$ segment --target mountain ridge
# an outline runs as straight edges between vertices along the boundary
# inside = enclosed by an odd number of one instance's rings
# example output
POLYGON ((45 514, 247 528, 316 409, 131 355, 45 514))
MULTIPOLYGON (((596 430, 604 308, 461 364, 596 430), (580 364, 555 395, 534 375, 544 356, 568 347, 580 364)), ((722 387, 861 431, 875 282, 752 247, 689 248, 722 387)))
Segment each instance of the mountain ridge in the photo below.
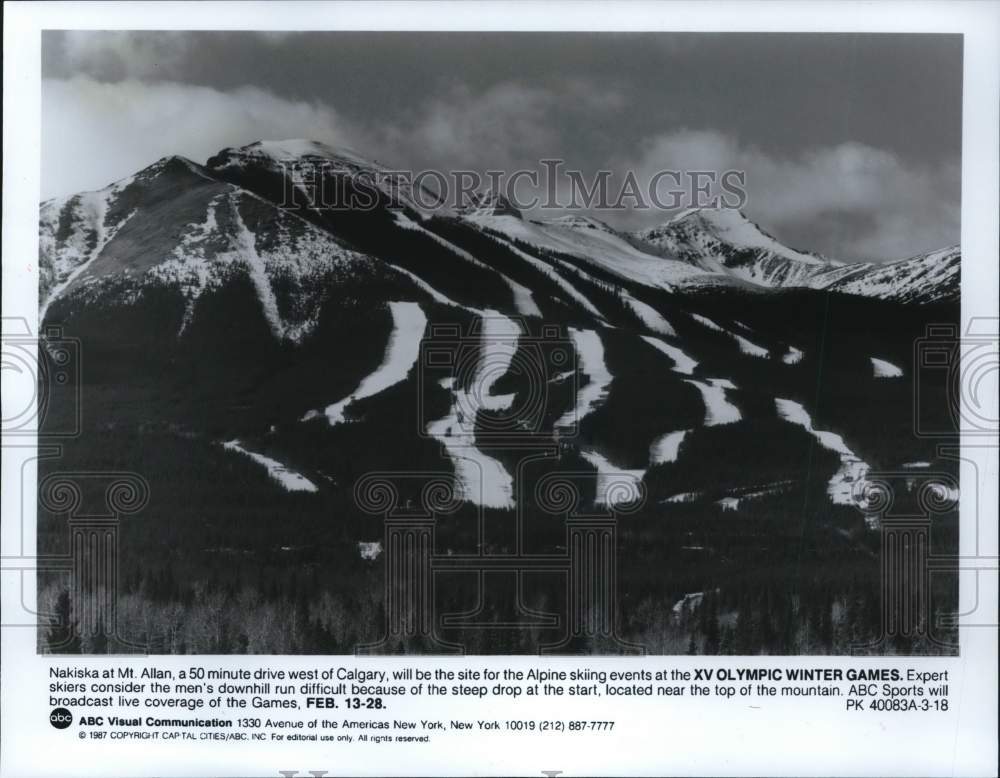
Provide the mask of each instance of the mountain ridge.
MULTIPOLYGON (((426 216, 384 191, 364 210, 322 210, 300 193, 285 203, 289 182, 269 151, 212 168, 171 156, 98 192, 43 203, 40 210, 40 301, 44 338, 57 331, 81 344, 82 369, 49 387, 41 434, 80 429, 62 442, 64 455, 39 462, 40 484, 52 473, 136 472, 145 479, 150 499, 136 519, 121 522, 122 592, 162 652, 283 652, 290 633, 300 653, 341 653, 380 639, 387 555, 407 554, 389 538, 384 517, 424 509, 434 525, 433 554, 459 559, 567 558, 569 516, 616 520, 621 635, 643 642, 651 618, 662 619, 649 650, 671 652, 713 643, 702 633, 761 610, 732 604, 714 622, 673 615, 691 592, 719 592, 720 602, 739 603, 749 592, 776 612, 774 594, 820 604, 795 611, 804 651, 824 651, 810 638, 821 603, 852 603, 880 585, 878 514, 866 500, 871 473, 904 471, 893 506, 916 512, 929 477, 953 479, 935 506, 936 538, 957 528, 957 464, 941 453, 941 437, 914 434, 914 385, 920 380, 921 422, 947 429, 950 372, 924 370, 912 346, 932 323, 957 321, 957 251, 931 254, 900 268, 818 266, 817 287, 771 287, 642 249, 641 242, 589 217, 570 215, 547 222, 496 211, 426 216), (177 603, 210 602, 222 613, 240 601, 249 615, 226 626, 232 637, 176 637, 199 627, 177 603), (905 287, 945 289, 941 299, 891 299, 905 287), (275 629, 274 613, 295 614, 290 629, 275 629), (361 494, 374 477, 390 485, 361 494)), ((503 642, 528 653, 552 646, 601 652, 584 637, 564 634, 565 621, 506 629, 525 613, 567 612, 565 572, 481 601, 456 570, 441 570, 440 610, 476 620, 440 628, 443 638, 488 652, 503 642)), ((65 554, 66 512, 39 504, 39 554, 65 554)), ((350 174, 334 167, 328 183, 351 185, 350 174)), ((425 650, 416 638, 402 650, 425 650)))
POLYGON ((411 188, 376 178, 388 169, 352 150, 301 139, 259 142, 223 149, 202 165, 178 155, 167 156, 140 171, 102 189, 43 202, 40 207, 40 292, 43 308, 87 274, 79 268, 104 251, 127 220, 128 213, 105 214, 109 201, 158 169, 181 166, 209 182, 225 181, 331 232, 334 240, 357 243, 350 229, 358 219, 342 212, 331 222, 316 203, 316 193, 288 172, 317 161, 325 166, 322 175, 366 178, 362 195, 375 204, 368 224, 360 224, 355 231, 362 236, 378 229, 380 212, 397 208, 417 224, 433 219, 455 219, 518 244, 527 244, 551 253, 571 255, 624 279, 675 291, 728 284, 771 290, 803 287, 912 303, 958 299, 960 247, 948 247, 885 263, 863 262, 848 263, 785 246, 739 210, 695 208, 676 214, 661 225, 632 232, 620 231, 591 216, 574 212, 542 221, 518 211, 501 193, 482 192, 458 212, 435 212, 421 206, 411 188), (75 232, 66 225, 80 224, 75 232))

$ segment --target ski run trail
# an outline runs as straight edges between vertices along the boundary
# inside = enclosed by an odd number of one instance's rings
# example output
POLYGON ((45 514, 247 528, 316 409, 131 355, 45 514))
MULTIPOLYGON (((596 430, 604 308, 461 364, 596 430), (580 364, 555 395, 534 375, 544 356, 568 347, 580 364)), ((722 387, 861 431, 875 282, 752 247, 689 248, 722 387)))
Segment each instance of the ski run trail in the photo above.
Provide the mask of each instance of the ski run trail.
POLYGON ((226 450, 235 451, 246 456, 266 469, 268 475, 288 491, 316 492, 317 488, 313 483, 300 474, 291 470, 277 460, 249 450, 243 447, 238 439, 233 439, 222 444, 226 450))
MULTIPOLYGON (((376 370, 364 378, 358 387, 347 397, 326 407, 324 413, 331 427, 346 422, 345 411, 354 402, 380 393, 405 380, 419 357, 420 345, 428 320, 417 302, 394 302, 388 303, 393 320, 393 328, 383 360, 376 370)), ((320 412, 313 410, 304 416, 303 421, 318 417, 320 412)))
POLYGON ((842 437, 837 433, 815 429, 810 415, 800 403, 788 399, 776 398, 775 403, 779 416, 788 422, 799 425, 811 433, 823 447, 840 455, 841 466, 829 481, 827 492, 833 503, 840 505, 857 505, 854 495, 856 484, 863 483, 871 467, 861 460, 846 444, 842 437))

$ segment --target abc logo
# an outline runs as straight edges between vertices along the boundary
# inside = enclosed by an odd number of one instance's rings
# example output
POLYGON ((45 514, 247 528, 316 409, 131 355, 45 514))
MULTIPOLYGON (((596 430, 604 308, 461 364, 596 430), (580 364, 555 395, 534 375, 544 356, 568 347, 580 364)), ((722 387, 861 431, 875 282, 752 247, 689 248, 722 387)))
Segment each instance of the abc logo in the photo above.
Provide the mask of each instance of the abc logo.
POLYGON ((52 710, 49 716, 50 725, 58 729, 64 729, 68 727, 72 724, 73 718, 72 713, 68 710, 64 708, 57 708, 52 710))

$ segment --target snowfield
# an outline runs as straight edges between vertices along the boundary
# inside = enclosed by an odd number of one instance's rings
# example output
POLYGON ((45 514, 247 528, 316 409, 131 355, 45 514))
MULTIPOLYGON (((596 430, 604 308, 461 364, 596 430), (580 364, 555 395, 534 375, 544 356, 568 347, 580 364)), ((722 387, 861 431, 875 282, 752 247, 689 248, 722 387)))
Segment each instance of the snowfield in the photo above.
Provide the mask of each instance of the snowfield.
MULTIPOLYGON (((373 373, 365 377, 357 388, 345 398, 326 407, 323 413, 331 426, 347 422, 345 412, 349 405, 359 400, 376 395, 405 380, 419 357, 421 341, 427 325, 427 319, 417 302, 388 302, 393 321, 393 328, 383 360, 373 373)), ((303 417, 303 421, 318 417, 318 411, 311 411, 303 417)))
POLYGON ((714 331, 728 334, 726 330, 711 319, 705 316, 698 314, 689 314, 692 319, 702 325, 714 331))
POLYGON ((82 193, 78 196, 46 201, 40 209, 39 250, 42 269, 40 291, 43 296, 40 307, 39 322, 43 321, 49 304, 61 295, 89 266, 126 222, 135 214, 134 210, 113 225, 106 224, 109 205, 134 180, 133 176, 121 180, 102 190, 82 193), (64 215, 70 215, 72 227, 68 237, 62 240, 57 238, 64 215))
POLYGON ((288 468, 278 461, 258 453, 250 451, 243 447, 238 439, 233 439, 222 444, 226 450, 235 451, 248 457, 265 468, 269 476, 288 491, 294 491, 317 492, 317 487, 310 481, 300 474, 288 468))
POLYGON ((682 374, 691 375, 698 363, 679 348, 671 345, 660 339, 652 336, 642 336, 643 340, 655 348, 668 356, 674 363, 674 371, 682 374))
POLYGON ((624 469, 616 467, 603 456, 596 451, 580 451, 582 457, 596 468, 597 474, 595 493, 595 504, 613 506, 619 504, 634 502, 642 496, 642 481, 645 474, 645 469, 624 469))
POLYGON ((589 299, 578 290, 551 265, 527 253, 508 243, 506 247, 512 252, 554 281, 568 297, 579 304, 589 313, 602 322, 603 317, 597 308, 591 303, 589 299))
MULTIPOLYGON (((291 176, 295 181, 294 168, 319 163, 322 173, 343 173, 363 176, 366 186, 374 186, 392 202, 404 205, 416 212, 427 215, 434 211, 423 204, 435 202, 434 194, 423 189, 420 198, 416 195, 411 183, 406 177, 394 176, 391 170, 345 146, 334 146, 309 139, 288 139, 284 140, 263 140, 237 148, 225 148, 207 162, 211 170, 237 169, 250 170, 260 169, 291 176)), ((302 184, 300 175, 296 185, 305 192, 302 184)))
POLYGON ((746 338, 721 326, 711 319, 705 316, 697 314, 690 314, 691 318, 700 324, 711 330, 727 335, 736 341, 741 352, 747 355, 759 358, 769 358, 770 354, 768 350, 752 342, 746 338))
MULTIPOLYGON (((170 157, 151 166, 135 177, 136 186, 143 190, 161 185, 186 188, 185 218, 193 210, 197 216, 182 229, 172 231, 167 242, 161 238, 148 246, 143 241, 155 231, 160 214, 154 217, 140 208, 104 234, 105 241, 97 246, 81 281, 117 275, 131 276, 142 289, 142 276, 179 288, 187 303, 178 334, 183 334, 191 320, 197 300, 206 291, 222 287, 232 278, 234 266, 245 271, 253 286, 266 320, 276 338, 299 343, 316 325, 325 294, 324 286, 369 265, 371 258, 345 248, 324 230, 236 185, 213 180, 187 159, 170 157), (282 316, 275 290, 279 284, 291 295, 288 315, 282 316)), ((62 294, 76 275, 57 291, 62 294)), ((134 295, 123 298, 134 303, 134 295)), ((107 190, 117 196, 115 188, 107 190)))
POLYGON ((666 498, 662 501, 668 503, 686 503, 693 502, 701 498, 702 494, 701 492, 687 492, 683 493, 679 493, 666 498))
POLYGON ((420 289, 426 293, 437 303, 448 306, 455 307, 478 314, 480 312, 459 303, 449 298, 414 273, 401 267, 387 263, 391 269, 407 277, 420 289))
POLYGON ((814 288, 831 289, 842 293, 859 295, 880 299, 904 302, 930 302, 947 299, 957 299, 960 285, 961 250, 959 246, 953 246, 899 261, 882 264, 862 264, 845 266, 840 273, 822 274, 811 280, 808 285, 814 288))
POLYGON ((669 462, 673 462, 677 461, 680 447, 689 430, 681 430, 668 433, 657 438, 650 446, 650 464, 654 465, 669 462))
POLYGON ((798 349, 793 346, 789 345, 788 350, 783 356, 782 359, 783 363, 787 365, 794 365, 799 363, 804 356, 804 352, 798 349))
POLYGON ((644 324, 653 332, 675 338, 677 334, 673 327, 651 306, 636 299, 627 292, 622 292, 622 298, 632 309, 644 324))
POLYGON ((607 395, 613 377, 605 364, 603 343, 595 330, 584 330, 570 327, 569 332, 578 356, 578 367, 588 380, 577 392, 575 407, 559 418, 554 425, 554 429, 559 430, 576 429, 581 421, 590 413, 602 404, 607 395))
POLYGON ((742 336, 735 333, 728 333, 739 343, 740 351, 744 354, 758 358, 762 358, 766 359, 770 357, 769 350, 754 343, 742 336))
POLYGON ((787 399, 775 398, 778 415, 788 422, 801 426, 813 435, 822 446, 838 454, 841 460, 841 466, 829 482, 827 491, 833 503, 840 505, 856 505, 857 501, 853 495, 857 485, 864 482, 871 467, 861 460, 847 445, 839 434, 815 429, 810 415, 800 403, 787 399))
POLYGON ((872 357, 874 358, 870 358, 873 368, 874 377, 879 378, 898 378, 903 376, 903 370, 899 367, 885 360, 872 357))
POLYGON ((686 263, 650 255, 636 248, 610 228, 596 220, 579 217, 562 218, 546 222, 533 222, 510 214, 472 213, 462 217, 467 221, 514 240, 529 244, 542 251, 572 255, 623 278, 651 287, 670 290, 676 286, 692 282, 697 283, 710 275, 686 263))
POLYGON ((457 381, 452 383, 452 404, 446 416, 428 424, 427 432, 442 443, 455 469, 458 492, 457 497, 483 507, 506 509, 514 508, 513 479, 501 462, 477 449, 475 435, 475 421, 479 409, 504 410, 513 402, 513 395, 492 395, 492 387, 508 370, 515 354, 521 330, 516 322, 495 311, 484 311, 482 319, 482 349, 470 389, 458 388, 457 381))
POLYGON ((688 383, 692 384, 701 392, 706 408, 705 426, 714 426, 734 423, 742 420, 742 415, 739 409, 727 399, 726 390, 737 388, 729 379, 709 378, 704 381, 696 379, 686 379, 688 383))
POLYGON ((511 290, 513 295, 515 307, 518 313, 524 316, 535 317, 542 317, 542 313, 535 302, 531 290, 516 282, 505 274, 478 260, 468 252, 420 225, 402 213, 396 213, 396 221, 399 226, 409 230, 419 232, 435 241, 457 256, 476 266, 498 275, 511 290))
POLYGON ((660 226, 633 233, 639 240, 706 272, 764 287, 792 286, 805 281, 817 273, 839 265, 815 255, 797 251, 781 244, 738 210, 729 209, 696 208, 684 211, 660 226))

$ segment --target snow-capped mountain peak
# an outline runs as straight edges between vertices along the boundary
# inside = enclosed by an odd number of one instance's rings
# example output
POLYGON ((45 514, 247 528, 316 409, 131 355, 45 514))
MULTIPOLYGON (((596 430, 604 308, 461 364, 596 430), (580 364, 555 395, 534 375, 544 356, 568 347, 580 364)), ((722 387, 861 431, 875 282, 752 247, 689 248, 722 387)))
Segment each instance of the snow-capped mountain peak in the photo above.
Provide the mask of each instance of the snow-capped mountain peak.
POLYGON ((960 291, 960 275, 961 251, 958 245, 924 253, 906 259, 882 264, 864 263, 845 265, 817 274, 808 280, 808 287, 908 303, 925 303, 958 299, 960 291))
POLYGON ((209 159, 207 164, 210 168, 217 169, 243 165, 249 162, 262 162, 276 165, 321 162, 331 163, 351 170, 385 170, 378 163, 345 146, 334 146, 317 141, 305 139, 287 139, 283 140, 262 140, 240 147, 227 147, 209 159))
POLYGON ((680 213, 667 222, 662 228, 655 228, 648 233, 655 233, 660 229, 686 233, 693 236, 700 232, 706 233, 720 243, 739 249, 745 249, 765 251, 811 265, 821 265, 830 264, 829 260, 810 252, 803 252, 787 247, 746 216, 742 210, 726 208, 696 208, 680 213))
MULTIPOLYGON (((367 197, 377 191, 392 206, 408 208, 415 214, 426 214, 432 211, 437 198, 432 192, 422 188, 418 196, 409 180, 392 169, 345 146, 335 146, 308 139, 287 139, 283 140, 262 140, 240 147, 227 147, 208 159, 205 167, 228 180, 242 180, 262 173, 275 179, 282 179, 302 191, 308 191, 310 201, 317 201, 323 181, 345 177, 359 182, 367 197)), ((339 191, 338 186, 330 186, 329 192, 339 191)))
POLYGON ((246 280, 258 298, 262 315, 277 337, 296 341, 316 324, 319 309, 327 295, 323 284, 368 271, 370 259, 344 247, 334 236, 298 216, 233 183, 213 176, 211 171, 183 157, 166 157, 141 171, 106 188, 44 203, 40 213, 40 297, 42 317, 56 300, 78 301, 92 298, 125 303, 139 299, 151 288, 167 289, 183 298, 185 308, 179 330, 186 328, 203 293, 221 289, 235 278, 246 280))
POLYGON ((772 287, 797 285, 813 274, 838 264, 816 254, 799 251, 785 246, 739 210, 699 208, 682 212, 662 225, 634 233, 635 238, 666 256, 684 261, 710 272, 721 273, 762 286, 772 287))

